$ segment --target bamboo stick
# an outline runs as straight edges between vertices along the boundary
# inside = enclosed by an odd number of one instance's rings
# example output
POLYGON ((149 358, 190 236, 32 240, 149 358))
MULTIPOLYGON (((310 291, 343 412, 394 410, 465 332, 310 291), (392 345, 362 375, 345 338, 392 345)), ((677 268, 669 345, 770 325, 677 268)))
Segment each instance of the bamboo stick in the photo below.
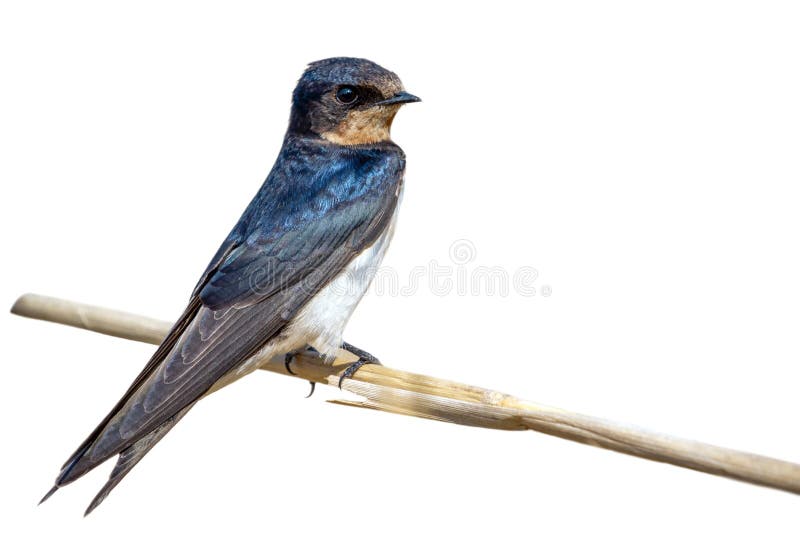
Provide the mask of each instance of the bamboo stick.
MULTIPOLYGON (((656 433, 636 427, 526 401, 499 392, 381 366, 364 366, 352 379, 344 381, 342 388, 363 397, 360 401, 331 401, 338 404, 360 407, 465 425, 504 430, 533 430, 647 459, 800 494, 800 465, 780 460, 656 433)), ((129 313, 33 294, 26 294, 18 299, 10 312, 18 315, 72 326, 123 338, 156 344, 162 340, 171 324, 129 313)), ((327 364, 310 354, 301 355, 293 361, 292 368, 298 378, 334 386, 338 385, 339 375, 348 364, 356 359, 353 355, 342 351, 333 363, 327 364)), ((287 375, 282 359, 278 358, 267 363, 263 369, 287 375)))

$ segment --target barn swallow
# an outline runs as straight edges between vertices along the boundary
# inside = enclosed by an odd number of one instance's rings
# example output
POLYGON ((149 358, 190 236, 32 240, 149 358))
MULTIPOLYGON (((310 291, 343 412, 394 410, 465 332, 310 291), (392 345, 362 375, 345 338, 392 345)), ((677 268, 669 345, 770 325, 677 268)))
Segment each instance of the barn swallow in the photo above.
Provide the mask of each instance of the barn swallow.
POLYGON ((390 138, 391 124, 401 105, 421 100, 406 91, 397 75, 370 61, 353 58, 330 58, 309 64, 294 90, 288 129, 274 167, 201 276, 182 315, 124 395, 63 466, 53 488, 42 498, 42 503, 59 488, 73 482, 109 458, 119 455, 108 481, 85 511, 88 515, 155 444, 205 395, 258 369, 267 360, 311 347, 330 360, 341 346, 353 350, 360 359, 342 375, 347 378, 363 364, 375 361, 368 354, 343 342, 343 330, 385 255, 394 231, 402 192, 406 155, 390 138))

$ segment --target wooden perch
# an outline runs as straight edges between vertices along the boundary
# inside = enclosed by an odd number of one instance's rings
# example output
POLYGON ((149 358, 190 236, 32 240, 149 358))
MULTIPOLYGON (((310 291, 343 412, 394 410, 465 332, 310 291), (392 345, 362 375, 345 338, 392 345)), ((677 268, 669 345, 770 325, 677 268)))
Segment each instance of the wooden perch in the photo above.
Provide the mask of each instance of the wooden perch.
MULTIPOLYGON (((363 397, 362 401, 332 401, 341 404, 467 425, 506 430, 532 430, 648 459, 800 494, 800 465, 766 457, 656 433, 631 426, 526 401, 499 392, 370 364, 358 371, 354 378, 344 381, 342 388, 363 397)), ((155 344, 160 343, 171 325, 165 322, 128 313, 39 295, 28 294, 19 298, 11 310, 14 314, 68 325, 123 338, 155 344)), ((356 357, 343 351, 329 366, 311 355, 301 355, 291 363, 297 378, 337 387, 340 372, 356 357)), ((282 359, 274 359, 263 369, 287 375, 282 359)))

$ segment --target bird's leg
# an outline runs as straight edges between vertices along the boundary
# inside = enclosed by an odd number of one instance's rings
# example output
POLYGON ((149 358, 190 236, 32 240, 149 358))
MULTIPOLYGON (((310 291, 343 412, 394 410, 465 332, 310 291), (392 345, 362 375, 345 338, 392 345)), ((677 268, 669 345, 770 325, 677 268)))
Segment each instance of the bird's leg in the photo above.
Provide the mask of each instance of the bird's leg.
MULTIPOLYGON (((288 373, 292 375, 296 375, 291 368, 291 363, 294 358, 299 354, 305 352, 309 350, 313 350, 316 352, 313 347, 307 346, 304 349, 292 351, 286 354, 284 358, 284 364, 286 369, 288 373)), ((310 386, 311 386, 309 394, 305 397, 307 398, 311 397, 315 391, 315 387, 316 383, 312 381, 309 381, 310 386)))
POLYGON ((340 390, 344 379, 351 378, 364 364, 372 364, 381 365, 379 360, 368 352, 343 341, 341 347, 343 349, 357 356, 358 360, 347 367, 340 377, 338 385, 339 385, 340 390))
MULTIPOLYGON (((352 378, 357 371, 365 364, 372 364, 381 365, 380 360, 368 352, 355 346, 343 341, 341 345, 341 349, 346 350, 359 358, 345 369, 339 379, 338 386, 341 388, 344 379, 352 378)), ((296 375, 291 368, 291 363, 294 358, 301 353, 310 351, 320 354, 310 344, 303 349, 290 352, 285 355, 285 367, 288 373, 292 375, 296 375)), ((311 385, 311 390, 309 394, 306 398, 312 396, 315 390, 315 382, 309 381, 311 385)))

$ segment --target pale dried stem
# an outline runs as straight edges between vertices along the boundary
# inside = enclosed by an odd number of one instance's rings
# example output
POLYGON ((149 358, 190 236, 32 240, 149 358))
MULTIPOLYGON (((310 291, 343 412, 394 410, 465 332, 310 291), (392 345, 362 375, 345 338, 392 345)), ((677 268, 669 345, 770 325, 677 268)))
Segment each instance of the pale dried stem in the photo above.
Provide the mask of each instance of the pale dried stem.
MULTIPOLYGON (((567 439, 632 455, 800 494, 800 465, 771 458, 664 435, 631 426, 526 401, 499 392, 381 366, 368 365, 360 369, 353 379, 345 380, 342 388, 363 397, 361 401, 332 401, 339 404, 360 407, 466 425, 505 430, 534 430, 567 439)), ((20 297, 11 310, 14 314, 68 325, 123 338, 156 344, 161 341, 170 327, 169 323, 119 311, 38 295, 28 294, 20 297)), ((340 372, 356 357, 343 351, 333 363, 327 364, 311 355, 301 355, 291 364, 296 377, 333 386, 337 386, 340 372)), ((273 360, 263 369, 287 375, 282 359, 273 360)))

